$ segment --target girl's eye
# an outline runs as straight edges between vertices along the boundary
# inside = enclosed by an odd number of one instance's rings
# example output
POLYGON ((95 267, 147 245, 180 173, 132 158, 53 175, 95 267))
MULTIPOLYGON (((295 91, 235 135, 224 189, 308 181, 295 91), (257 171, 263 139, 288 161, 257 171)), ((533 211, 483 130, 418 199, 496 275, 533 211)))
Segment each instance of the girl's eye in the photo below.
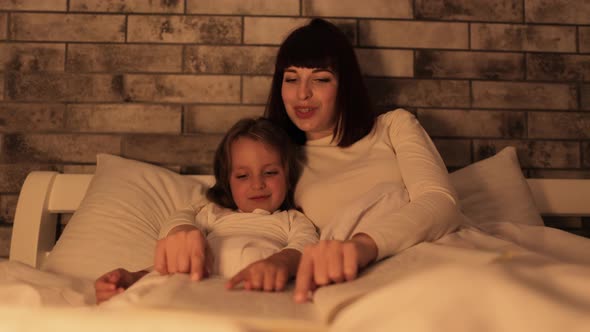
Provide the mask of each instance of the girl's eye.
POLYGON ((274 171, 267 171, 263 173, 268 176, 273 176, 278 174, 280 172, 276 171, 272 170, 274 171))
POLYGON ((239 174, 235 176, 237 179, 246 179, 247 177, 248 176, 243 174, 239 174))

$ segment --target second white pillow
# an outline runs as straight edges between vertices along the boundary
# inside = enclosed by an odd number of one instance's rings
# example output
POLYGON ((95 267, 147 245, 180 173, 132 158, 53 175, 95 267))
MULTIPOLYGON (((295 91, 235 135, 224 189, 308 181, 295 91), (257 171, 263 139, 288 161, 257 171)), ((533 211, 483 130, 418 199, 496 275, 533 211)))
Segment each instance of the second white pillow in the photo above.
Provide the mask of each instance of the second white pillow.
POLYGON ((522 173, 515 148, 509 145, 495 155, 472 164, 450 174, 451 180, 458 194, 463 212, 472 224, 481 224, 491 222, 507 222, 534 225, 543 225, 543 221, 536 207, 529 187, 522 173))
POLYGON ((157 166, 108 154, 98 154, 97 159, 97 168, 87 192, 78 209, 69 221, 53 250, 40 269, 82 278, 93 279, 115 268, 121 267, 134 271, 152 266, 156 241, 162 224, 172 212, 202 197, 207 186, 197 180, 157 166))

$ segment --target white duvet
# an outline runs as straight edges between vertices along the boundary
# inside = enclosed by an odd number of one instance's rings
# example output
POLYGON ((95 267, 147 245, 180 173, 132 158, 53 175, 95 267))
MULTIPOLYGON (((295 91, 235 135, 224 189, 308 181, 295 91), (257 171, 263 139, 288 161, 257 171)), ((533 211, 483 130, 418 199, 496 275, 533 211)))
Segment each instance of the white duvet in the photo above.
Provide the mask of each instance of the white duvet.
POLYGON ((200 283, 191 282, 185 275, 165 276, 150 274, 124 293, 99 306, 95 306, 91 280, 80 280, 39 271, 14 262, 0 261, 0 331, 156 331, 160 330, 173 331, 245 331, 286 327, 292 330, 325 329, 336 331, 553 331, 590 331, 590 240, 547 227, 495 223, 476 228, 467 226, 433 243, 421 243, 379 263, 364 272, 357 281, 321 288, 315 294, 313 304, 298 305, 291 302, 291 290, 280 293, 253 293, 224 290, 222 279, 210 279, 200 283))

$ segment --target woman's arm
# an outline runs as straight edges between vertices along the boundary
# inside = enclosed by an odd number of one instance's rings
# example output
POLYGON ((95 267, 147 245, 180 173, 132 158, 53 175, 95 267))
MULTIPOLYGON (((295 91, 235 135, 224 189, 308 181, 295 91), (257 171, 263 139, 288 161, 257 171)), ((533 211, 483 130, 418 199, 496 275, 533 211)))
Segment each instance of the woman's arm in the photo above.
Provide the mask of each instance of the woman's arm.
POLYGON ((372 238, 365 234, 360 233, 355 235, 349 240, 344 241, 336 240, 323 240, 314 245, 306 247, 301 258, 297 272, 295 289, 294 294, 294 300, 299 303, 305 302, 310 299, 310 293, 318 287, 327 285, 331 283, 339 283, 354 280, 357 276, 358 271, 375 260, 377 256, 377 247, 372 238))
POLYGON ((403 180, 409 194, 410 202, 395 211, 390 211, 387 206, 375 207, 374 217, 369 220, 360 222, 354 233, 364 233, 374 241, 378 248, 378 259, 393 255, 422 241, 433 241, 456 229, 461 220, 457 197, 444 164, 432 141, 414 116, 405 110, 397 110, 386 115, 389 124, 389 138, 395 151, 398 164, 403 180))
POLYGON ((309 295, 316 287, 355 279, 359 270, 372 262, 397 253, 422 241, 433 241, 454 230, 458 225, 461 219, 457 204, 458 200, 450 181, 446 168, 436 149, 427 134, 412 114, 404 110, 399 110, 385 115, 388 125, 389 140, 395 151, 398 166, 411 201, 400 208, 393 209, 387 197, 370 207, 356 225, 349 239, 344 241, 325 240, 307 248, 302 256, 297 275, 295 298, 296 302, 303 302, 308 300, 309 295))

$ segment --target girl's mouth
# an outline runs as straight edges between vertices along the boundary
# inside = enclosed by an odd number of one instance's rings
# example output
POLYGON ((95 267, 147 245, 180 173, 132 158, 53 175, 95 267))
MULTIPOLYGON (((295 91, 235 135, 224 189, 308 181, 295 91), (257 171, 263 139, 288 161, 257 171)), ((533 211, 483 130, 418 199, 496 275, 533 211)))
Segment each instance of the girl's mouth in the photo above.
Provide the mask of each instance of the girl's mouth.
POLYGON ((270 198, 271 195, 261 195, 259 196, 255 196, 248 198, 251 200, 258 201, 262 201, 267 199, 270 198))

